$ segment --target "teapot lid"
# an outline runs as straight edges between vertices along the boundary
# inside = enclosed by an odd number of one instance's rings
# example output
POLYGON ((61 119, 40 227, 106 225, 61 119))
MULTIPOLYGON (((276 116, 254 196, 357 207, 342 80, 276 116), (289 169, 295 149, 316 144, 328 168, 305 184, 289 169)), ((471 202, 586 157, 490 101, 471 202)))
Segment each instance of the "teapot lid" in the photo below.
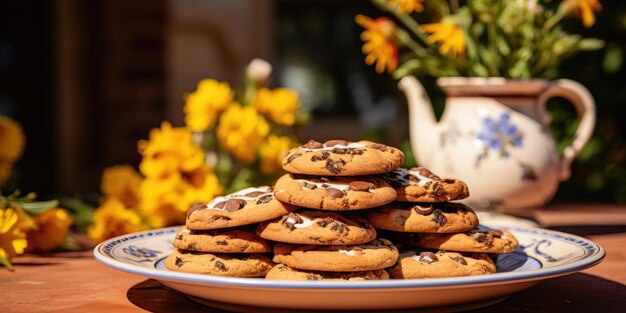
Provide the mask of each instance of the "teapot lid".
POLYGON ((548 87, 549 81, 541 79, 509 79, 502 77, 442 77, 437 79, 437 83, 442 90, 449 96, 517 96, 530 97, 538 96, 548 87))

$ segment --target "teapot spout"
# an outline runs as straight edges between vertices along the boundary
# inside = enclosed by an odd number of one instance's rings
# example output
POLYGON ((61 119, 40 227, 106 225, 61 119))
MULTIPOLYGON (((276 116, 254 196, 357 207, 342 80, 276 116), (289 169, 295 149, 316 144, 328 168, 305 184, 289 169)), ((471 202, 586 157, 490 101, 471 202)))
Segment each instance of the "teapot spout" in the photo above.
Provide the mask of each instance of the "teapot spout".
POLYGON ((428 166, 432 164, 430 159, 434 155, 428 151, 436 151, 434 146, 437 142, 438 132, 437 124, 431 102, 425 90, 419 81, 414 76, 407 76, 402 78, 398 84, 399 89, 405 94, 408 104, 409 122, 410 140, 412 150, 417 162, 421 165, 428 166))

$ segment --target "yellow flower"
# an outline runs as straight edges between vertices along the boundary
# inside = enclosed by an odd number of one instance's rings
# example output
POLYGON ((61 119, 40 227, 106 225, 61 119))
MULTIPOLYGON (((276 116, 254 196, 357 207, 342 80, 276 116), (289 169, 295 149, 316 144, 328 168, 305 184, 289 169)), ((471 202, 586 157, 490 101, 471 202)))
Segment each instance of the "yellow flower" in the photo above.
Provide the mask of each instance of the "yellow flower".
POLYGON ((58 247, 64 243, 70 227, 73 222, 73 218, 63 208, 53 208, 41 214, 34 216, 33 219, 37 226, 37 229, 32 229, 27 232, 27 239, 28 245, 27 250, 28 252, 39 251, 48 251, 58 247))
POLYGON ((2 160, 14 162, 21 157, 25 144, 25 136, 20 125, 15 121, 8 117, 0 115, 0 160, 2 160))
POLYGON ((192 134, 188 129, 181 127, 173 128, 169 122, 163 122, 160 129, 151 129, 149 141, 140 140, 138 144, 139 150, 143 157, 139 167, 142 174, 147 177, 164 177, 180 171, 190 171, 196 169, 204 164, 204 154, 201 148, 192 142, 192 134))
POLYGON ((24 223, 22 219, 23 214, 18 211, 17 209, 9 207, 5 208, 0 206, 0 264, 4 264, 10 269, 12 268, 9 262, 12 258, 23 253, 27 245, 26 235, 23 228, 24 223))
POLYGON ((268 134, 270 129, 268 124, 263 117, 258 114, 255 108, 250 106, 242 107, 239 105, 233 105, 221 115, 219 124, 217 128, 217 138, 220 146, 230 153, 237 159, 248 164, 254 162, 256 155, 258 149, 268 134))
POLYGON ((192 131, 200 132, 212 129, 215 125, 216 118, 220 112, 224 110, 233 102, 234 96, 234 92, 227 83, 223 83, 212 79, 203 79, 198 85, 196 91, 187 95, 184 108, 185 118, 185 122, 188 128, 192 131))
POLYGON ((118 166, 113 166, 105 169, 102 176, 101 190, 106 197, 114 197, 121 201, 127 208, 136 207, 139 201, 139 190, 142 177, 140 175, 132 166, 126 165, 122 165, 118 166))
POLYGON ((25 136, 20 125, 15 121, 8 117, 0 115, 0 187, 9 178, 11 171, 14 162, 20 158, 23 152, 25 144, 25 136))
POLYGON ((282 170, 282 160, 290 149, 298 145, 289 138, 286 136, 278 136, 271 134, 266 141, 260 148, 260 171, 264 174, 269 175, 274 174, 282 170))
POLYGON ((583 25, 587 28, 589 28, 595 24, 595 12, 598 12, 602 10, 602 6, 598 0, 568 0, 565 4, 569 9, 574 11, 576 15, 582 19, 583 25))
POLYGON ((122 202, 114 198, 111 198, 104 201, 99 208, 96 209, 93 215, 93 223, 88 227, 87 234, 88 236, 93 242, 98 243, 110 238, 121 235, 147 229, 147 226, 143 223, 141 218, 135 211, 125 208, 122 202))
POLYGON ((438 23, 424 24, 421 28, 422 31, 430 34, 427 39, 428 43, 432 44, 437 42, 441 43, 439 49, 442 54, 448 54, 452 56, 460 56, 465 54, 465 36, 462 29, 454 24, 449 22, 440 22, 438 23))
POLYGON ((364 15, 357 15, 355 18, 356 23, 366 29, 361 34, 361 40, 365 42, 361 50, 366 55, 365 62, 369 65, 376 63, 375 69, 377 73, 382 73, 386 69, 390 74, 397 68, 398 60, 398 49, 396 44, 393 39, 393 34, 396 26, 387 18, 381 17, 374 20, 364 15))
POLYGON ((196 202, 208 202, 217 195, 222 194, 223 190, 219 183, 217 178, 209 166, 205 165, 193 171, 170 175, 170 176, 163 179, 158 179, 148 178, 141 182, 141 192, 142 200, 139 210, 146 216, 153 227, 161 227, 169 225, 180 224, 184 223, 186 213, 191 205, 196 202))
POLYGON ((260 113, 270 118, 279 124, 289 126, 294 124, 296 116, 296 112, 300 105, 300 102, 297 93, 290 89, 286 88, 278 88, 273 90, 269 90, 266 88, 260 88, 257 92, 252 102, 252 106, 256 108, 260 113))
POLYGON ((387 4, 388 8, 394 9, 400 14, 409 14, 413 12, 413 11, 418 12, 422 12, 424 8, 423 4, 424 0, 389 0, 387 4))

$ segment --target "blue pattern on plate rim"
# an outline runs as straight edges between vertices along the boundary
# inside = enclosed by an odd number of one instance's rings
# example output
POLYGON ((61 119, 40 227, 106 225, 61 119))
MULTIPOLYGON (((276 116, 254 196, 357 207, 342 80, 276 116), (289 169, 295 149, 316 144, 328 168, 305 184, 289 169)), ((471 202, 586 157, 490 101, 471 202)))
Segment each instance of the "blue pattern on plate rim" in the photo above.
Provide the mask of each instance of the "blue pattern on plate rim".
MULTIPOLYGON (((263 279, 227 277, 174 272, 162 269, 162 264, 167 255, 174 249, 171 245, 173 234, 177 232, 178 227, 173 227, 131 234, 114 238, 104 242, 94 248, 94 254, 97 260, 111 267, 124 271, 157 279, 202 284, 209 284, 237 286, 253 286, 271 288, 334 289, 357 289, 448 286, 503 282, 510 282, 518 280, 539 280, 564 275, 575 272, 599 263, 606 256, 603 248, 584 238, 559 232, 535 228, 500 226, 499 228, 521 234, 531 234, 548 238, 573 243, 582 251, 583 255, 564 264, 558 264, 561 257, 556 258, 540 250, 552 244, 541 243, 540 239, 525 245, 521 245, 515 253, 507 256, 501 255, 498 260, 498 267, 506 266, 505 272, 487 275, 430 279, 402 280, 370 281, 360 282, 353 284, 339 284, 331 282, 268 281, 263 279), (158 256, 149 263, 133 261, 133 264, 117 259, 113 252, 122 244, 151 238, 158 239, 162 245, 167 245, 169 250, 159 251, 151 250, 158 256), (550 267, 542 267, 542 261, 525 253, 527 249, 544 259, 547 263, 557 264, 550 267)), ((146 248, 139 245, 133 245, 135 250, 140 249, 145 252, 146 248)), ((133 248, 126 251, 132 252, 133 248)))

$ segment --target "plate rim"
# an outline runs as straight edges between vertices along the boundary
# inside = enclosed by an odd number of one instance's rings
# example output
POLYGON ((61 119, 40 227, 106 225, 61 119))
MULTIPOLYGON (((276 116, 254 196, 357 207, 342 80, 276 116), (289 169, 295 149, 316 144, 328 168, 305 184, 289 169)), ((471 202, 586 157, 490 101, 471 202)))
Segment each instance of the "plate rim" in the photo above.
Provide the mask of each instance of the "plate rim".
MULTIPOLYGON (((391 280, 353 282, 349 283, 341 282, 309 281, 266 280, 259 278, 241 278, 157 270, 123 262, 108 256, 100 251, 102 247, 108 244, 131 236, 144 235, 155 232, 163 231, 175 233, 181 226, 173 226, 137 232, 118 236, 104 241, 94 247, 93 252, 95 259, 101 263, 112 268, 133 274, 170 282, 197 285, 212 285, 253 288, 288 289, 306 289, 310 290, 347 289, 353 290, 368 289, 412 288, 437 288, 517 283, 542 280, 566 275, 586 269, 600 263, 606 255, 605 249, 600 245, 586 238, 573 234, 540 228, 491 224, 485 224, 491 227, 496 227, 515 231, 547 233, 557 237, 565 237, 584 242, 596 247, 597 251, 593 254, 567 264, 559 265, 549 268, 543 268, 519 272, 508 272, 485 275, 441 278, 391 280)), ((159 258, 158 263, 163 258, 159 258)))

